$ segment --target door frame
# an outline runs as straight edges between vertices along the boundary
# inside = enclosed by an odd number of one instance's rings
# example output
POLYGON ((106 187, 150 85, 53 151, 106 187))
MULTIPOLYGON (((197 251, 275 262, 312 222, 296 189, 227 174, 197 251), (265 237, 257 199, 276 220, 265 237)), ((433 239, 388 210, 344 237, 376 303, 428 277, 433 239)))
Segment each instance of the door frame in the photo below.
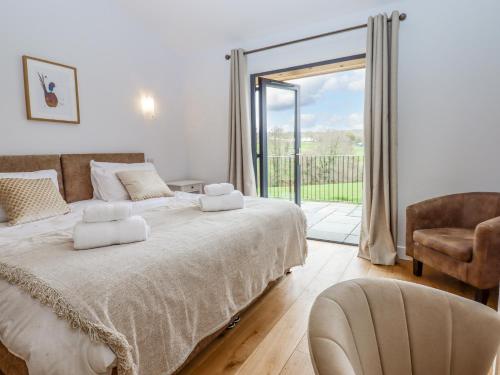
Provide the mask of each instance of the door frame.
POLYGON ((260 93, 259 98, 259 117, 261 120, 260 124, 259 141, 260 148, 259 152, 260 182, 260 192, 262 197, 268 197, 268 166, 263 157, 265 155, 267 155, 267 118, 266 87, 273 87, 285 90, 289 90, 294 92, 294 150, 293 154, 294 158, 294 202, 300 206, 301 200, 301 181, 300 158, 301 135, 300 126, 300 86, 280 81, 272 80, 258 76, 260 93))
MULTIPOLYGON (((258 181, 257 170, 257 158, 261 159, 261 152, 257 153, 256 147, 257 141, 256 137, 257 131, 255 107, 256 109, 255 94, 257 90, 256 79, 260 76, 284 72, 288 71, 314 67, 324 65, 357 59, 366 58, 366 53, 362 53, 360 54, 352 55, 333 59, 325 60, 313 63, 298 65, 285 68, 250 74, 250 109, 251 131, 251 144, 253 165, 254 167, 255 181, 258 181)), ((263 191, 261 186, 261 196, 263 191)), ((300 112, 300 105, 299 110, 300 112)))

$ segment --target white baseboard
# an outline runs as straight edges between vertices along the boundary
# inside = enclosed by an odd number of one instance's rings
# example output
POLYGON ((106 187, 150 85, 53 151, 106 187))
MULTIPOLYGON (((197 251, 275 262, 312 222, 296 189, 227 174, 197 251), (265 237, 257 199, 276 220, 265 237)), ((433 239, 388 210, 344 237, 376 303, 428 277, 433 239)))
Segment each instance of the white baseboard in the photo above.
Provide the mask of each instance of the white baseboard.
POLYGON ((412 257, 406 255, 406 250, 405 246, 397 246, 397 253, 398 259, 407 260, 412 260, 412 257))

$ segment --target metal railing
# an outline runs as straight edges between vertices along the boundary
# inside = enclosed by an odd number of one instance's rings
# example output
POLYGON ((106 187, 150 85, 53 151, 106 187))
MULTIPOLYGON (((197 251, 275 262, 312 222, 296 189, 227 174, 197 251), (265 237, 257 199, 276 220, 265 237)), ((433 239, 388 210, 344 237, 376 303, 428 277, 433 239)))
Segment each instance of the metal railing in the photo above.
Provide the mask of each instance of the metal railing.
MULTIPOLYGON (((301 197, 303 201, 318 201, 339 202, 362 203, 364 157, 353 155, 300 155, 301 173, 301 197)), ((294 183, 295 179, 294 156, 268 156, 268 197, 294 199, 294 183)))

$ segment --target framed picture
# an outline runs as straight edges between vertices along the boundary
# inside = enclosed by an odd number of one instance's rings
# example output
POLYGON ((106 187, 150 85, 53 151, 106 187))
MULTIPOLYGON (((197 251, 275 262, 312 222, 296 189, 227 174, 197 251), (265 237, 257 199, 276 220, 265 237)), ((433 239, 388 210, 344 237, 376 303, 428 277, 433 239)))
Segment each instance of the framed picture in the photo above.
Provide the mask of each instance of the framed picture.
POLYGON ((27 114, 29 120, 47 121, 64 123, 79 124, 80 120, 77 75, 76 68, 61 64, 27 56, 22 57, 23 64, 25 95, 27 114))

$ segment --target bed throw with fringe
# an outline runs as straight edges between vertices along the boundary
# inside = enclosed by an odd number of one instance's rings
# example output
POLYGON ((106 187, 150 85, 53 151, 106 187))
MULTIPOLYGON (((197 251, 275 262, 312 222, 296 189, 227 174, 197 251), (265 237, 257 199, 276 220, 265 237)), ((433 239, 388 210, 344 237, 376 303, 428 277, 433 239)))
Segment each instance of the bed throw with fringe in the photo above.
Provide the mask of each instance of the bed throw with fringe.
POLYGON ((249 198, 244 210, 217 212, 203 212, 194 206, 174 209, 162 207, 142 213, 151 228, 151 236, 148 241, 84 251, 74 251, 70 230, 50 233, 0 244, 0 277, 17 286, 45 305, 74 328, 82 330, 94 340, 107 344, 116 355, 119 374, 170 374, 180 367, 200 341, 223 327, 234 314, 245 307, 266 288, 269 282, 282 276, 287 268, 304 264, 307 253, 305 216, 300 208, 290 202, 255 198, 249 198))

